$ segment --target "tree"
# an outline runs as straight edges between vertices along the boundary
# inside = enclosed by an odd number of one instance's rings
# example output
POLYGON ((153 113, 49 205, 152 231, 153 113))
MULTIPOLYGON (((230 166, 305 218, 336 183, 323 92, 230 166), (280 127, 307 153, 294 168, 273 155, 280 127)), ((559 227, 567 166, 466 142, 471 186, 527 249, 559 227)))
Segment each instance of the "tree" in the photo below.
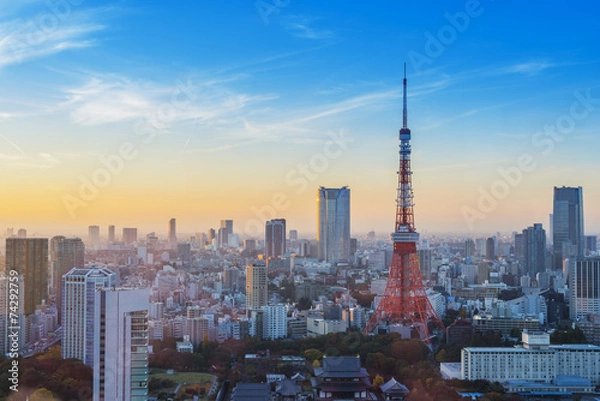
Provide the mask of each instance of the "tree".
POLYGON ((384 379, 381 375, 377 374, 374 379, 372 383, 372 386, 375 388, 379 388, 383 383, 384 385, 384 379))
POLYGON ((314 349, 308 349, 305 351, 304 352, 304 357, 308 360, 318 360, 322 359, 324 353, 317 349, 312 348, 314 349))
POLYGON ((321 366, 321 362, 320 364, 319 360, 315 359, 316 360, 313 360, 312 364, 313 368, 317 368, 321 366))
POLYGON ((33 392, 29 398, 30 401, 53 401, 55 400, 52 392, 49 390, 45 388, 40 388, 33 392))

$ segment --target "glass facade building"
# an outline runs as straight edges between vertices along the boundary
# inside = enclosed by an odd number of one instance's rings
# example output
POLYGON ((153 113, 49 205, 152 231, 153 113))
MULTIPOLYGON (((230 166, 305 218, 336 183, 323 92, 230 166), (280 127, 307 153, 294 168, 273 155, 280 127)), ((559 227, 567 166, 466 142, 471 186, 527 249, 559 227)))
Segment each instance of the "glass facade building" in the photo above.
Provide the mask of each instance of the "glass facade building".
POLYGON ((317 226, 318 258, 327 262, 333 263, 342 262, 349 262, 350 258, 350 190, 348 187, 336 188, 330 188, 320 187, 317 191, 317 226))

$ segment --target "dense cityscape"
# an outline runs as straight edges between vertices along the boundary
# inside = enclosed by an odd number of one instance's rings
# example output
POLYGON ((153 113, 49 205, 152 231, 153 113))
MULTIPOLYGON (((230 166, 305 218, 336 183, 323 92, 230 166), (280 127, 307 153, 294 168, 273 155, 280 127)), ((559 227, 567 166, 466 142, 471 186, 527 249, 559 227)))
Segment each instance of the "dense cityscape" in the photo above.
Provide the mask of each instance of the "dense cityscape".
POLYGON ((0 401, 451 401, 600 400, 600 221, 597 150, 598 142, 597 5, 552 1, 545 6, 487 1, 346 3, 279 0, 165 3, 130 0, 33 0, 0 3, 0 163, 3 189, 0 225, 0 401))

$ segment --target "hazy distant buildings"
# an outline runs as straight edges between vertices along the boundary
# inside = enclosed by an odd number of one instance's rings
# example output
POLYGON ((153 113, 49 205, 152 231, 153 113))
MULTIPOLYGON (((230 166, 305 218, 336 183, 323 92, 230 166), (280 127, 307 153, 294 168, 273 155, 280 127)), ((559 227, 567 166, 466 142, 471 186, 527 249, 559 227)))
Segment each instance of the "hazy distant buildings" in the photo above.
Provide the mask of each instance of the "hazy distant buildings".
POLYGON ((105 289, 95 292, 94 309, 94 336, 93 397, 93 401, 114 400, 143 401, 147 400, 148 390, 148 315, 149 298, 147 289, 105 289))
POLYGON ((62 336, 61 349, 63 358, 75 358, 81 360, 88 366, 93 367, 94 323, 94 310, 95 294, 97 290, 107 287, 114 287, 116 283, 116 276, 114 272, 104 268, 73 268, 62 277, 62 336))
POLYGON ((286 252, 286 219, 274 219, 266 222, 265 233, 265 258, 280 258, 284 256, 286 252))
POLYGON ((88 227, 88 239, 91 245, 95 245, 99 244, 100 240, 100 227, 96 225, 92 225, 88 227))
POLYGON ((23 278, 23 285, 24 289, 23 304, 19 305, 25 315, 29 315, 35 313, 36 307, 48 298, 48 239, 7 238, 6 241, 6 275, 10 276, 10 270, 16 270, 23 278))
POLYGON ((221 225, 218 231, 217 236, 217 248, 227 247, 229 243, 229 235, 233 233, 233 220, 221 220, 221 225))
POLYGON ((582 187, 566 187, 554 187, 553 218, 553 236, 554 270, 562 270, 563 260, 571 256, 584 256, 584 231, 583 210, 582 187))
POLYGON ((137 240, 137 228, 123 228, 122 231, 122 238, 124 243, 128 245, 136 244, 137 240))
POLYGON ((331 188, 319 187, 317 191, 317 226, 318 258, 330 263, 347 262, 350 260, 350 190, 348 187, 336 188, 331 188))
POLYGON ((267 267, 263 265, 248 264, 246 268, 246 310, 257 309, 268 304, 268 290, 267 267))

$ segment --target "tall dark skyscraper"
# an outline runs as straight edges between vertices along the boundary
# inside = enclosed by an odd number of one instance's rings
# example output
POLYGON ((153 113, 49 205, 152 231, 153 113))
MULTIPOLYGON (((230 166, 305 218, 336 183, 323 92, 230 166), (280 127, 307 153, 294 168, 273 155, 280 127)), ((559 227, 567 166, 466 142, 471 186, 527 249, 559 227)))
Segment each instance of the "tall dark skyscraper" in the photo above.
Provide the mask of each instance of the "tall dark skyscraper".
POLYGON ((562 270, 563 260, 571 256, 583 256, 584 252, 584 229, 583 210, 582 187, 561 187, 554 187, 553 218, 553 238, 554 270, 562 270))
POLYGON ((537 223, 523 230, 521 239, 522 247, 522 273, 531 277, 535 277, 537 273, 544 272, 545 270, 546 248, 546 233, 541 223, 537 223))
POLYGON ((169 238, 169 244, 172 250, 177 248, 176 222, 176 220, 177 219, 173 218, 169 220, 169 233, 168 231, 169 238))
POLYGON ((83 241, 79 238, 66 238, 62 236, 54 236, 50 242, 51 263, 52 269, 51 282, 51 286, 59 316, 59 323, 62 318, 62 277, 74 268, 84 268, 84 259, 85 249, 83 241))
POLYGON ((6 241, 6 274, 8 277, 10 270, 16 270, 23 278, 24 298, 24 303, 21 307, 22 313, 29 315, 34 313, 37 305, 41 304, 42 300, 47 300, 48 296, 48 239, 44 238, 37 239, 9 238, 6 241))
POLYGON ((265 258, 276 258, 284 256, 286 251, 286 219, 274 219, 266 222, 265 233, 265 258))
POLYGON ((318 258, 327 262, 333 263, 340 262, 348 262, 350 258, 350 189, 345 186, 341 188, 330 188, 320 187, 317 191, 317 226, 318 258))

